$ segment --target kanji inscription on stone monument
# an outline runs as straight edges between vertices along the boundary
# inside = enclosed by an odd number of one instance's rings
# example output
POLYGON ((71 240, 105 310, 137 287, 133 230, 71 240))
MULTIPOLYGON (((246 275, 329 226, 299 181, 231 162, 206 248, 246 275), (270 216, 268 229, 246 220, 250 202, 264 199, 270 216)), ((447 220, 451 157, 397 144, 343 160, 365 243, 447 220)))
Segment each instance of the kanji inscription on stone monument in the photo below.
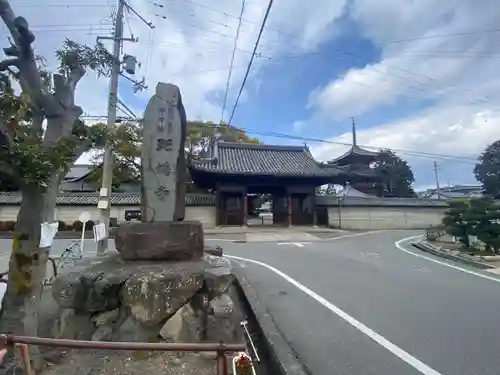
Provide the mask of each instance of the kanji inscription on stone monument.
POLYGON ((184 219, 185 209, 186 167, 184 148, 186 133, 186 118, 179 88, 172 84, 159 82, 156 88, 156 92, 149 101, 144 115, 143 130, 142 161, 142 221, 149 222, 179 221, 184 219))

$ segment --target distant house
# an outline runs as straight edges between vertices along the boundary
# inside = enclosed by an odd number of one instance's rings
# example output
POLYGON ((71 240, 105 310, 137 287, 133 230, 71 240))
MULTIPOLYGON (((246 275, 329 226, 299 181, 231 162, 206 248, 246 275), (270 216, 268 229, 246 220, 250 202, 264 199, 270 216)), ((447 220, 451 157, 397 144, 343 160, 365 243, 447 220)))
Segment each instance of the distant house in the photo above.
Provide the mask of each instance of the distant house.
POLYGON ((482 186, 476 185, 457 185, 455 186, 450 186, 441 188, 439 194, 437 193, 437 189, 429 189, 419 194, 420 198, 448 200, 450 199, 465 198, 477 198, 483 196, 483 191, 482 186))
POLYGON ((60 190, 64 192, 95 192, 97 188, 96 184, 88 180, 91 172, 93 165, 80 165, 75 165, 72 167, 64 178, 60 185, 60 190))
MULTIPOLYGON (((90 180, 90 174, 94 165, 80 164, 82 165, 75 165, 70 169, 68 173, 60 184, 60 192, 73 192, 78 193, 95 192, 99 190, 100 184, 90 180)), ((118 190, 119 192, 128 193, 136 193, 140 192, 140 186, 136 183, 121 183, 118 190)))

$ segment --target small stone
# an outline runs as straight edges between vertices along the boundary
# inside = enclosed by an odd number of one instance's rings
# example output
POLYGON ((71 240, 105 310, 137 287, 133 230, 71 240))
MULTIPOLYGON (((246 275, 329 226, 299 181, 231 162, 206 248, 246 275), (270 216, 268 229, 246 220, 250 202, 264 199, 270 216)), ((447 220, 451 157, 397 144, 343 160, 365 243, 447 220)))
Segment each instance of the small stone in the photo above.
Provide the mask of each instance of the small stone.
POLYGON ((180 358, 174 357, 173 359, 172 357, 171 363, 174 365, 178 366, 182 364, 182 360, 180 358))
POLYGON ((204 277, 204 285, 209 299, 219 296, 226 292, 233 283, 235 278, 234 277, 230 263, 227 259, 218 257, 211 255, 205 255, 204 258, 211 266, 206 269, 204 277))
POLYGON ((85 260, 70 271, 60 274, 55 280, 52 287, 52 295, 59 306, 63 309, 72 309, 94 313, 113 309, 120 306, 118 291, 120 290, 121 286, 129 277, 135 273, 136 269, 132 267, 124 267, 120 257, 115 255, 104 258, 97 262, 89 262, 85 260))
POLYGON ((128 316, 120 326, 114 336, 114 340, 118 341, 127 342, 153 342, 157 341, 157 331, 156 331, 150 327, 145 326, 136 320, 132 316, 128 316))
POLYGON ((238 343, 243 342, 243 332, 240 323, 243 318, 243 313, 238 309, 236 307, 232 299, 227 293, 221 296, 216 298, 210 302, 209 309, 210 313, 207 317, 206 336, 206 341, 211 342, 238 343))
POLYGON ((72 309, 63 309, 60 316, 55 322, 53 332, 54 338, 61 339, 84 340, 90 339, 94 330, 94 326, 90 319, 90 315, 83 313, 78 313, 72 309))
POLYGON ((234 303, 230 296, 226 294, 220 296, 213 299, 210 303, 210 311, 213 315, 218 316, 224 316, 231 315, 234 310, 234 303))
POLYGON ((122 303, 129 308, 132 316, 137 320, 149 326, 153 326, 159 324, 172 316, 178 309, 184 305, 196 294, 203 284, 203 268, 189 269, 189 264, 185 264, 176 268, 164 268, 164 270, 153 273, 147 271, 138 273, 132 277, 126 282, 121 291, 122 299, 122 303))
POLYGON ((91 338, 92 341, 111 341, 113 337, 113 329, 109 326, 101 326, 97 328, 97 329, 94 333, 91 338))
POLYGON ((119 314, 119 308, 117 308, 112 310, 103 312, 97 314, 92 317, 92 320, 97 327, 105 325, 112 323, 114 323, 118 320, 119 314))
POLYGON ((190 306, 187 304, 182 307, 171 317, 165 322, 161 329, 159 333, 164 340, 168 342, 178 342, 183 341, 181 338, 186 329, 184 326, 189 315, 194 315, 194 312, 190 306))

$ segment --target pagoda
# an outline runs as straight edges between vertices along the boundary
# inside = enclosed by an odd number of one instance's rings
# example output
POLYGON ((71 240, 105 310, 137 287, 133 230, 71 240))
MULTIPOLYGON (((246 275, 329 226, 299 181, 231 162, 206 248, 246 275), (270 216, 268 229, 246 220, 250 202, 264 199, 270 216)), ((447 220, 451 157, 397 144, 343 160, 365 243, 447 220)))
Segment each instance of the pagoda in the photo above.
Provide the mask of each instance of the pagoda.
POLYGON ((328 162, 327 165, 344 172, 349 177, 346 183, 349 183, 350 187, 367 195, 377 195, 378 187, 381 182, 381 178, 371 166, 375 162, 379 152, 371 151, 362 148, 357 145, 356 130, 356 125, 353 117, 352 122, 352 146, 346 153, 328 162))

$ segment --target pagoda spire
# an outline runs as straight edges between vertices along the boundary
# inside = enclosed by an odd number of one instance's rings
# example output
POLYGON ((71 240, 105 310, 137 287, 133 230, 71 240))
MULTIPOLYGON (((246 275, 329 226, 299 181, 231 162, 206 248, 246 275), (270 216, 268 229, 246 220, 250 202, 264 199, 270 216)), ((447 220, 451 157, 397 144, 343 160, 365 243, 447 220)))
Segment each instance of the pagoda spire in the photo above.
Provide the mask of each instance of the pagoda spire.
POLYGON ((353 146, 355 146, 357 145, 356 130, 356 126, 354 117, 352 117, 352 142, 353 146))

